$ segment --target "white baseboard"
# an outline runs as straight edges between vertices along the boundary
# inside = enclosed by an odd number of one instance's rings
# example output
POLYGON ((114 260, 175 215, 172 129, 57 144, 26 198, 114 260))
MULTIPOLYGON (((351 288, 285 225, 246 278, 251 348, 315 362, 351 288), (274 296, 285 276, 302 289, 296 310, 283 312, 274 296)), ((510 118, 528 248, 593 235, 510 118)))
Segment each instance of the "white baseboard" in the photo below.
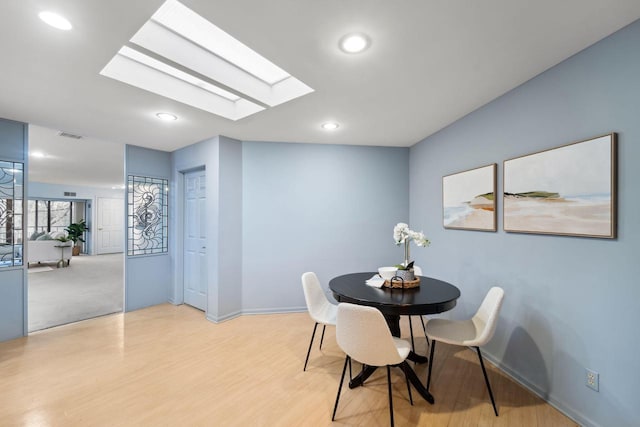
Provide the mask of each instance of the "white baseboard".
POLYGON ((246 310, 236 311, 219 317, 215 317, 209 314, 206 315, 206 319, 214 323, 218 323, 233 319, 245 315, 257 315, 280 314, 303 312, 307 312, 307 308, 306 307, 298 307, 257 309, 246 310))
POLYGON ((272 314, 278 314, 293 313, 304 312, 308 311, 305 305, 304 307, 269 308, 265 309, 258 309, 242 310, 242 315, 251 315, 272 314))
MULTIPOLYGON (((530 382, 509 366, 500 361, 495 357, 487 352, 483 351, 483 358, 487 359, 494 365, 517 383, 524 387, 565 415, 580 425, 586 427, 601 427, 601 426, 579 412, 569 407, 565 404, 552 396, 550 396, 548 391, 542 390, 534 384, 530 382)), ((475 352, 475 348, 470 349, 475 352)))
POLYGON ((239 317, 242 313, 240 311, 236 311, 222 316, 216 317, 213 316, 209 314, 206 314, 206 319, 214 323, 219 323, 239 317))

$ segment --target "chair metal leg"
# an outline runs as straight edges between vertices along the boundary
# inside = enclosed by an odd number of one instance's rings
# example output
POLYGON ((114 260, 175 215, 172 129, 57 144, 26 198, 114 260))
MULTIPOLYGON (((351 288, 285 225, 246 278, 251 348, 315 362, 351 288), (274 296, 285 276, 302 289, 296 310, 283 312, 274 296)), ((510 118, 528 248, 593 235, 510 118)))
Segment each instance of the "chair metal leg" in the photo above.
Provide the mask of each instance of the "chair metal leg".
POLYGON ((412 350, 415 354, 415 346, 413 333, 412 322, 412 316, 408 316, 409 320, 410 332, 411 338, 412 350))
POLYGON ((319 349, 321 350, 322 349, 322 345, 324 337, 326 326, 327 325, 323 325, 322 333, 320 343, 319 349))
POLYGON ((303 371, 306 371, 306 368, 313 342, 318 324, 317 321, 314 326, 314 327, 311 339, 306 357, 304 366, 303 371))
POLYGON ((410 403, 413 406, 412 394, 411 391, 409 379, 405 372, 404 371, 404 368, 403 370, 404 374, 405 373, 405 378, 407 386, 410 403))
POLYGON ((422 314, 420 317, 419 315, 422 324, 424 333, 428 347, 430 345, 428 336, 427 335, 426 330, 426 326, 423 319, 422 314))
POLYGON ((333 412, 332 417, 332 421, 336 420, 335 419, 335 416, 337 409, 340 395, 346 370, 347 364, 348 363, 350 363, 350 358, 347 354, 345 361, 343 369, 339 386, 333 412))
POLYGON ((476 348, 479 359, 482 369, 484 377, 488 390, 493 407, 495 415, 498 416, 498 413, 492 392, 487 374, 483 361, 483 359, 481 355, 481 352, 479 347, 474 347, 476 348))
POLYGON ((353 379, 352 372, 352 365, 350 357, 349 359, 349 367, 350 381, 354 380, 353 379))
POLYGON ((387 369, 388 389, 389 401, 390 419, 390 423, 391 427, 394 427, 393 404, 392 401, 392 389, 391 382, 390 367, 391 366, 387 365, 387 369))
POLYGON ((432 368, 434 356, 436 342, 434 339, 431 344, 429 361, 428 374, 427 382, 426 386, 426 390, 429 391, 429 388, 431 380, 432 368))

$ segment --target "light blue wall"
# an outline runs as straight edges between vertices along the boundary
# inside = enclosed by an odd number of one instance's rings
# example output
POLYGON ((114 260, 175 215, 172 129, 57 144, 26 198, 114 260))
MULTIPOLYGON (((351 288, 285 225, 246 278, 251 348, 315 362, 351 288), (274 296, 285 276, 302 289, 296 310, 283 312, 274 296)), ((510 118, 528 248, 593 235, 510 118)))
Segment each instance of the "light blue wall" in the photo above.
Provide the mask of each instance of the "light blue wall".
POLYGON ((172 185, 170 210, 171 214, 170 219, 176 238, 170 241, 170 245, 174 258, 174 273, 173 284, 170 294, 170 301, 175 304, 182 304, 184 299, 183 294, 183 231, 184 220, 182 203, 184 199, 184 173, 195 170, 204 169, 206 174, 206 199, 207 221, 206 225, 207 245, 207 282, 208 297, 215 298, 207 302, 207 314, 213 320, 217 320, 218 316, 217 305, 218 283, 217 277, 218 267, 218 195, 218 157, 219 137, 215 137, 172 152, 171 156, 172 166, 172 185))
POLYGON ((207 237, 207 302, 206 317, 213 321, 221 321, 238 315, 241 311, 242 265, 242 142, 222 136, 219 136, 181 149, 172 153, 173 181, 176 187, 172 197, 174 208, 173 222, 177 236, 172 246, 175 255, 174 280, 170 299, 174 303, 183 303, 183 262, 182 258, 183 222, 182 202, 184 195, 184 185, 183 172, 205 168, 206 173, 207 237))
POLYGON ((27 332, 23 329, 26 322, 26 312, 25 308, 26 294, 26 287, 24 283, 24 273, 22 268, 3 268, 0 272, 0 341, 4 341, 23 336, 27 332))
MULTIPOLYGON (((167 302, 172 284, 172 277, 171 258, 168 252, 164 254, 129 256, 125 256, 125 312, 153 305, 167 302)), ((125 148, 125 175, 135 175, 166 179, 171 180, 171 155, 167 152, 128 145, 125 148)), ((173 237, 171 227, 169 233, 169 242, 173 237)), ((126 215, 126 202, 124 215, 126 215)))
POLYGON ((299 278, 303 271, 314 270, 326 282, 329 278, 347 271, 375 270, 379 265, 401 262, 403 252, 392 243, 392 229, 396 222, 408 220, 408 149, 255 142, 241 142, 221 136, 175 151, 172 156, 175 187, 174 222, 178 236, 172 247, 176 254, 171 302, 182 303, 181 223, 182 172, 205 167, 207 174, 208 245, 208 295, 207 318, 216 322, 243 313, 301 310, 305 307, 299 278), (381 194, 387 195, 387 201, 381 204, 377 202, 381 194))
POLYGON ((27 141, 28 129, 24 123, 14 121, 0 118, 0 155, 3 160, 11 161, 24 162, 26 157, 27 147, 27 141))
POLYGON ((243 311, 250 313, 304 309, 305 305, 300 280, 301 273, 314 270, 325 287, 330 278, 347 272, 374 271, 377 267, 402 262, 403 250, 393 244, 392 227, 398 222, 408 220, 409 205, 408 190, 408 149, 352 146, 258 142, 243 142, 243 211, 242 230, 243 270, 242 303, 243 311))
MULTIPOLYGON (((530 81, 411 148, 411 222, 432 238, 432 246, 415 257, 429 275, 451 281, 461 288, 462 297, 451 317, 464 318, 473 313, 489 287, 499 285, 505 289, 506 297, 497 333, 485 351, 501 366, 584 425, 617 426, 637 426, 640 421, 640 408, 637 387, 640 377, 637 370, 640 341, 637 330, 640 323, 640 293, 638 251, 640 247, 640 203, 637 186, 640 181, 640 54, 640 22, 636 22, 530 81), (495 233, 449 230, 442 228, 442 176, 494 162, 498 163, 498 190, 502 190, 502 160, 601 135, 612 131, 619 133, 618 239, 612 240, 506 233, 502 230, 502 200, 498 202, 499 231, 495 233), (594 392, 585 386, 585 367, 600 373, 600 393, 594 392)), ((497 395, 497 403, 508 401, 508 396, 497 395)))
POLYGON ((218 210, 219 232, 218 236, 219 270, 218 319, 224 319, 240 314, 242 308, 242 285, 243 281, 242 234, 243 225, 242 221, 243 169, 243 155, 242 142, 221 136, 219 140, 219 202, 218 210))
MULTIPOLYGON (((6 267, 0 268, 0 341, 20 337, 26 334, 27 316, 26 303, 27 299, 26 266, 20 267, 6 267)), ((0 119, 0 160, 20 162, 24 163, 24 176, 28 176, 28 163, 26 154, 28 150, 28 129, 26 124, 8 120, 0 119)), ((24 190, 26 193, 28 188, 25 177, 24 190)), ((27 259, 26 248, 23 252, 23 258, 27 259)))

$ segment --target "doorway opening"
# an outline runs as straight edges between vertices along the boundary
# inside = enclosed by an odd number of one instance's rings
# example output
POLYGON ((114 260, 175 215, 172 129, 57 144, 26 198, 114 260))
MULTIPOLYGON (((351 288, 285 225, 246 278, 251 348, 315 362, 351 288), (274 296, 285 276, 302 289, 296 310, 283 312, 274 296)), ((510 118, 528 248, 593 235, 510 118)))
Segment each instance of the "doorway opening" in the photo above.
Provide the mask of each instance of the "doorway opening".
MULTIPOLYGON (((27 200, 27 240, 28 250, 26 259, 29 285, 28 300, 28 331, 31 332, 104 315, 123 311, 123 266, 122 243, 117 254, 96 256, 95 251, 91 200, 58 200, 41 198, 27 200), (65 241, 69 236, 69 226, 83 222, 87 224, 88 228, 77 242, 65 241)), ((122 218, 122 209, 117 213, 122 218)), ((124 234, 121 229, 120 240, 124 234)), ((121 198, 120 207, 124 206, 121 198)))
POLYGON ((122 311, 124 298, 124 248, 125 234, 123 225, 125 221, 124 198, 124 144, 88 136, 69 138, 68 134, 58 130, 29 124, 29 164, 24 207, 25 264, 28 263, 27 274, 28 297, 27 304, 29 332, 102 315, 122 311), (69 233, 64 228, 83 219, 88 229, 83 232, 79 256, 68 256, 67 249, 58 247, 70 243, 36 240, 28 240, 35 234, 69 233), (37 255, 35 248, 37 244, 50 253, 37 255), (118 199, 110 204, 109 199, 118 199))

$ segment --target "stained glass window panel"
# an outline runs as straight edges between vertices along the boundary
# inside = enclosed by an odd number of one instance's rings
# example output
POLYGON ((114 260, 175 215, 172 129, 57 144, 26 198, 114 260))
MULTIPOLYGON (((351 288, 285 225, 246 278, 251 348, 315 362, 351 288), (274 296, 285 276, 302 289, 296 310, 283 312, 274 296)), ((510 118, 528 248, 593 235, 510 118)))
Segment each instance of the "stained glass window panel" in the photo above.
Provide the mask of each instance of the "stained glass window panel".
POLYGON ((128 217, 127 221, 128 233, 128 256, 144 255, 168 252, 168 233, 167 202, 168 180, 163 179, 137 176, 129 175, 128 180, 128 217))
POLYGON ((0 267, 20 266, 23 262, 22 257, 23 250, 22 245, 22 237, 23 211, 22 207, 23 201, 23 165, 20 163, 0 161, 0 267))

